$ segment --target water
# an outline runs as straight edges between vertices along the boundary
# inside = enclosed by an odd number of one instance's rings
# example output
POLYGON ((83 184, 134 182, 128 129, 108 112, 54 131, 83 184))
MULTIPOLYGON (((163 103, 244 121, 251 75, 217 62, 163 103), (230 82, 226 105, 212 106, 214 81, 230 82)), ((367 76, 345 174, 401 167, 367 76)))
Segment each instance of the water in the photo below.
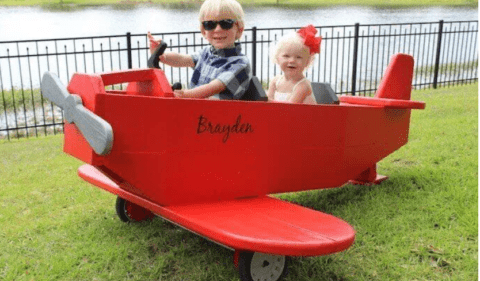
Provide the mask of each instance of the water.
POLYGON ((54 106, 50 105, 38 106, 34 110, 30 107, 20 107, 13 111, 5 112, 0 115, 0 129, 10 128, 9 134, 5 131, 0 131, 0 139, 4 139, 8 137, 13 138, 20 136, 34 136, 51 134, 63 131, 63 127, 61 124, 63 120, 63 111, 58 107, 54 106), (28 129, 14 130, 11 128, 25 128, 28 127, 28 129))
MULTIPOLYGON (((198 31, 198 9, 163 9, 157 6, 137 5, 130 9, 124 10, 109 6, 87 8, 70 12, 58 11, 51 11, 37 7, 0 7, 0 41, 42 39, 112 35, 123 34, 130 32, 134 34, 143 33, 150 31, 158 33, 171 32, 198 31)), ((415 22, 474 20, 478 20, 478 10, 473 8, 462 8, 440 7, 405 9, 380 9, 365 7, 332 7, 328 8, 304 9, 260 8, 245 8, 246 29, 255 26, 259 28, 296 27, 312 24, 318 26, 349 25, 357 23, 364 24, 377 24, 415 22)))

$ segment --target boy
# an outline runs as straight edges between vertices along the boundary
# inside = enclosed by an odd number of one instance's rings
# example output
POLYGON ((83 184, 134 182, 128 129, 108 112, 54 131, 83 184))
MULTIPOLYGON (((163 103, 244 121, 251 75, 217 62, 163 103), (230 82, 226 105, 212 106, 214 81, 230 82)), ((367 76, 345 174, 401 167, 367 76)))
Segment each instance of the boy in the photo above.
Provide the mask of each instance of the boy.
MULTIPOLYGON (((244 13, 240 4, 234 0, 206 0, 202 5, 199 12, 200 28, 202 34, 211 45, 203 49, 192 55, 181 54, 172 52, 160 56, 160 61, 168 65, 175 67, 192 67, 194 70, 191 80, 190 89, 174 91, 175 96, 179 98, 201 98, 238 99, 242 97, 249 85, 252 76, 250 64, 246 56, 241 53, 241 48, 240 43, 234 42, 240 38, 244 30, 244 13)), ((152 35, 148 33, 151 53, 160 44, 161 40, 155 40, 152 35)))

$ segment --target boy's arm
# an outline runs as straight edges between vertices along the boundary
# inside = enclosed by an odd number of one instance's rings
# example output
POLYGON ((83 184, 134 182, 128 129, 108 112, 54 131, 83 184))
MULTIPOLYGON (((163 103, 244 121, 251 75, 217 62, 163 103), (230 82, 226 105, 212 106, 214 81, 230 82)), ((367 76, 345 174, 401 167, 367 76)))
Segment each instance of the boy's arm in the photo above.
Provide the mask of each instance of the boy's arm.
POLYGON ((197 87, 193 89, 182 90, 178 90, 174 91, 175 96, 179 98, 207 98, 211 96, 219 93, 226 89, 226 87, 220 80, 216 79, 215 79, 210 82, 210 83, 203 85, 197 87))
MULTIPOLYGON (((163 63, 173 67, 194 67, 195 65, 193 60, 191 56, 177 53, 170 52, 172 53, 166 53, 160 56, 159 60, 163 63)), ((149 50, 150 48, 150 53, 153 54, 154 50, 161 44, 162 40, 160 39, 156 39, 152 36, 150 32, 148 32, 147 35, 148 38, 150 43, 149 50)))
POLYGON ((193 59, 191 55, 182 54, 171 52, 170 53, 166 53, 160 56, 160 60, 161 62, 173 67, 194 67, 195 65, 193 59))

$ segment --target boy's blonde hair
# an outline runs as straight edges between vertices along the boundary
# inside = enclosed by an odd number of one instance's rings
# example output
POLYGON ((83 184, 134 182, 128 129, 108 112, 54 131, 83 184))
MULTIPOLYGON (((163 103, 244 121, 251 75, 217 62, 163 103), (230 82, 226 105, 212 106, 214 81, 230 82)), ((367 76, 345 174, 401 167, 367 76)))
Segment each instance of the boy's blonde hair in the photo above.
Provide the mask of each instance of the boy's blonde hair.
POLYGON ((296 32, 291 33, 285 36, 280 39, 272 50, 270 54, 270 58, 273 63, 278 64, 278 60, 277 58, 282 49, 288 46, 292 46, 299 49, 303 50, 307 53, 309 54, 309 58, 308 67, 312 64, 315 58, 315 53, 310 54, 309 48, 304 44, 304 39, 296 32))
POLYGON ((244 12, 242 6, 235 0, 206 0, 202 5, 200 9, 199 14, 200 28, 203 33, 204 31, 203 25, 201 24, 204 20, 206 16, 217 12, 221 14, 231 15, 238 25, 239 33, 236 39, 240 38, 243 32, 245 24, 244 21, 244 12))

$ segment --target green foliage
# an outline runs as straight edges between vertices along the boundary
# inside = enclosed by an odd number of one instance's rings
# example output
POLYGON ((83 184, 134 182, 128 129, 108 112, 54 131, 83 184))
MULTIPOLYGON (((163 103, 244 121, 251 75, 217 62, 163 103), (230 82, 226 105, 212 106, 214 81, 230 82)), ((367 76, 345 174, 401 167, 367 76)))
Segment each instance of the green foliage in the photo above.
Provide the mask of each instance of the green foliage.
MULTIPOLYGON (((414 91, 412 99, 426 101, 427 109, 412 112, 409 143, 379 163, 378 172, 390 176, 388 180, 377 186, 361 186, 349 185, 339 188, 277 195, 282 198, 341 218, 353 225, 357 232, 355 244, 344 252, 323 257, 293 258, 287 280, 478 280, 478 84, 455 87, 414 91)), ((81 162, 62 153, 62 136, 43 137, 0 142, 0 249, 0 280, 238 280, 238 275, 232 264, 232 252, 158 218, 151 222, 132 224, 121 223, 114 212, 115 196, 85 182, 77 176, 76 171, 81 162)))
POLYGON ((31 109, 42 105, 48 104, 47 100, 43 99, 39 88, 35 89, 14 89, 7 90, 0 90, 0 112, 4 112, 5 109, 8 112, 12 112, 14 109, 21 108, 31 109))

